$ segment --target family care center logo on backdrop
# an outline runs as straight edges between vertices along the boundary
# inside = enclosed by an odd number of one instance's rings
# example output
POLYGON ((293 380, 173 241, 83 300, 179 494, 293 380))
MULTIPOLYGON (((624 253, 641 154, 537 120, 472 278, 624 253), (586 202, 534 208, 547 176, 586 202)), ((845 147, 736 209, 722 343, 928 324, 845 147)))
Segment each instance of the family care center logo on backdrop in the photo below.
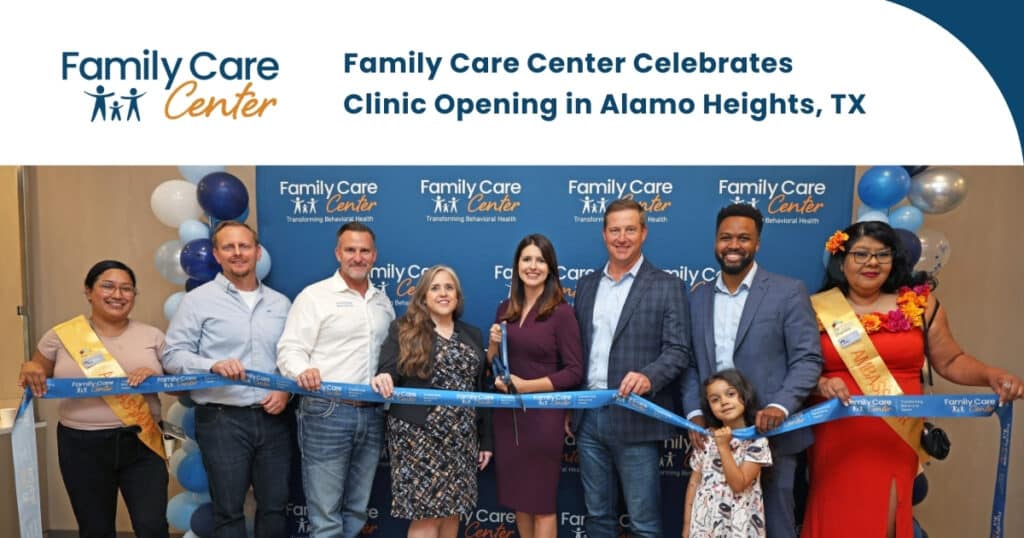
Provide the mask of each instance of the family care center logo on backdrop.
POLYGON ((379 192, 379 185, 372 181, 357 181, 345 179, 331 180, 317 178, 312 180, 302 181, 279 180, 277 193, 291 210, 285 213, 286 223, 312 223, 316 224, 335 223, 342 224, 353 221, 366 222, 374 222, 373 210, 379 205, 376 196, 379 192))
POLYGON ((256 81, 271 81, 278 77, 280 66, 274 57, 219 56, 211 51, 198 51, 186 57, 165 56, 155 49, 143 49, 140 56, 94 56, 78 51, 61 51, 61 80, 72 82, 81 94, 83 118, 88 117, 90 122, 143 122, 161 116, 168 120, 195 118, 229 118, 233 120, 260 117, 277 104, 277 98, 257 94, 256 81), (227 82, 231 87, 213 83, 218 80, 227 82))
POLYGON ((520 208, 523 191, 522 182, 491 179, 469 180, 461 177, 450 179, 421 179, 418 185, 419 193, 425 200, 424 204, 428 209, 426 221, 432 223, 513 223, 517 221, 516 213, 520 208))
POLYGON ((381 265, 376 265, 370 269, 370 278, 374 286, 387 295, 389 288, 393 306, 397 309, 407 307, 416 289, 416 284, 424 272, 431 267, 430 265, 413 263, 414 264, 402 265, 389 262, 381 265))
POLYGON ((579 209, 573 217, 574 223, 584 223, 603 222, 603 215, 608 204, 617 199, 624 198, 633 199, 643 207, 647 214, 647 223, 667 223, 669 219, 664 212, 673 204, 670 197, 674 189, 673 183, 667 180, 631 179, 608 178, 601 180, 575 179, 568 179, 568 194, 577 197, 579 209))
POLYGON ((759 178, 757 179, 719 179, 717 183, 717 192, 731 203, 742 203, 752 205, 764 214, 764 222, 770 224, 806 224, 815 225, 819 224, 817 213, 825 207, 825 202, 821 201, 828 189, 827 183, 816 181, 801 181, 790 179, 779 180, 759 178))

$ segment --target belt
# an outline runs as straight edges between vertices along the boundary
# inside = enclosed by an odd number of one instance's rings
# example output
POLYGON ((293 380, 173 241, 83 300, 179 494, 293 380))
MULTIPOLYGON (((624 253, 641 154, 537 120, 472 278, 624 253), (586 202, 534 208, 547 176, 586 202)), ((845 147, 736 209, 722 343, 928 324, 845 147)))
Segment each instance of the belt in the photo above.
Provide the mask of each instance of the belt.
POLYGON ((335 399, 336 402, 346 405, 359 408, 368 407, 376 407, 381 404, 378 402, 373 402, 353 400, 343 399, 335 399))
POLYGON ((196 405, 200 407, 212 408, 219 409, 261 409, 263 408, 262 404, 255 404, 244 406, 238 406, 225 404, 213 403, 197 403, 196 405))

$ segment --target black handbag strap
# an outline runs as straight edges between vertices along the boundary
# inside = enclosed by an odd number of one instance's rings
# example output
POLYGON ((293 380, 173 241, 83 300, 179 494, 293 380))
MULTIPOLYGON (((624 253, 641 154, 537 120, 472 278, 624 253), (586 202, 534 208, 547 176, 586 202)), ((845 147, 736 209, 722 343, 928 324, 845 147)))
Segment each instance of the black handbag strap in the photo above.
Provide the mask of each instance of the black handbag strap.
POLYGON ((926 359, 928 376, 928 385, 934 387, 933 373, 930 355, 930 351, 928 343, 929 339, 929 331, 940 307, 940 302, 936 297, 935 302, 935 307, 923 326, 924 346, 924 350, 926 359))

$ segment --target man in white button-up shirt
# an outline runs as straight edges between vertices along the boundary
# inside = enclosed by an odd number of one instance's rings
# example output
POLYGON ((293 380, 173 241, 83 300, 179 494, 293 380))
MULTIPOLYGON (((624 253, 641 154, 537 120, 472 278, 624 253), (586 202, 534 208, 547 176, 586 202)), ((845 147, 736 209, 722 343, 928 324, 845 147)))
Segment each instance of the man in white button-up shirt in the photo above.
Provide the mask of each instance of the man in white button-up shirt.
MULTIPOLYGON (((335 253, 340 269, 326 279, 307 286, 295 299, 278 346, 278 367, 282 374, 297 381, 302 388, 314 391, 320 390, 322 381, 367 384, 377 370, 379 351, 395 312, 386 295, 372 285, 368 277, 376 258, 375 237, 371 228, 354 221, 339 228, 335 253)), ((302 459, 302 476, 313 537, 340 536, 351 538, 359 534, 367 518, 367 508, 374 476, 383 444, 384 412, 380 405, 354 401, 303 396, 297 412, 298 438, 302 459)))

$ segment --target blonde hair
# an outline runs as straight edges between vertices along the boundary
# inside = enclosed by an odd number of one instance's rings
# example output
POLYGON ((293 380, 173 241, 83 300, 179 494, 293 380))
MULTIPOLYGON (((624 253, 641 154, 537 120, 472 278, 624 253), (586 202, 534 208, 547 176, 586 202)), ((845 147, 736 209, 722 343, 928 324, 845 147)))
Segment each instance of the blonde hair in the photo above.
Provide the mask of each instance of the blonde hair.
POLYGON ((429 379, 433 372, 434 362, 433 355, 434 325, 426 304, 426 295, 436 275, 440 272, 447 272, 454 281, 457 299, 453 318, 458 319, 464 308, 463 294, 458 276, 452 268, 442 265, 436 265, 424 271, 417 284, 412 298, 405 313, 399 320, 399 349, 398 370, 401 375, 414 376, 424 379, 429 379))

